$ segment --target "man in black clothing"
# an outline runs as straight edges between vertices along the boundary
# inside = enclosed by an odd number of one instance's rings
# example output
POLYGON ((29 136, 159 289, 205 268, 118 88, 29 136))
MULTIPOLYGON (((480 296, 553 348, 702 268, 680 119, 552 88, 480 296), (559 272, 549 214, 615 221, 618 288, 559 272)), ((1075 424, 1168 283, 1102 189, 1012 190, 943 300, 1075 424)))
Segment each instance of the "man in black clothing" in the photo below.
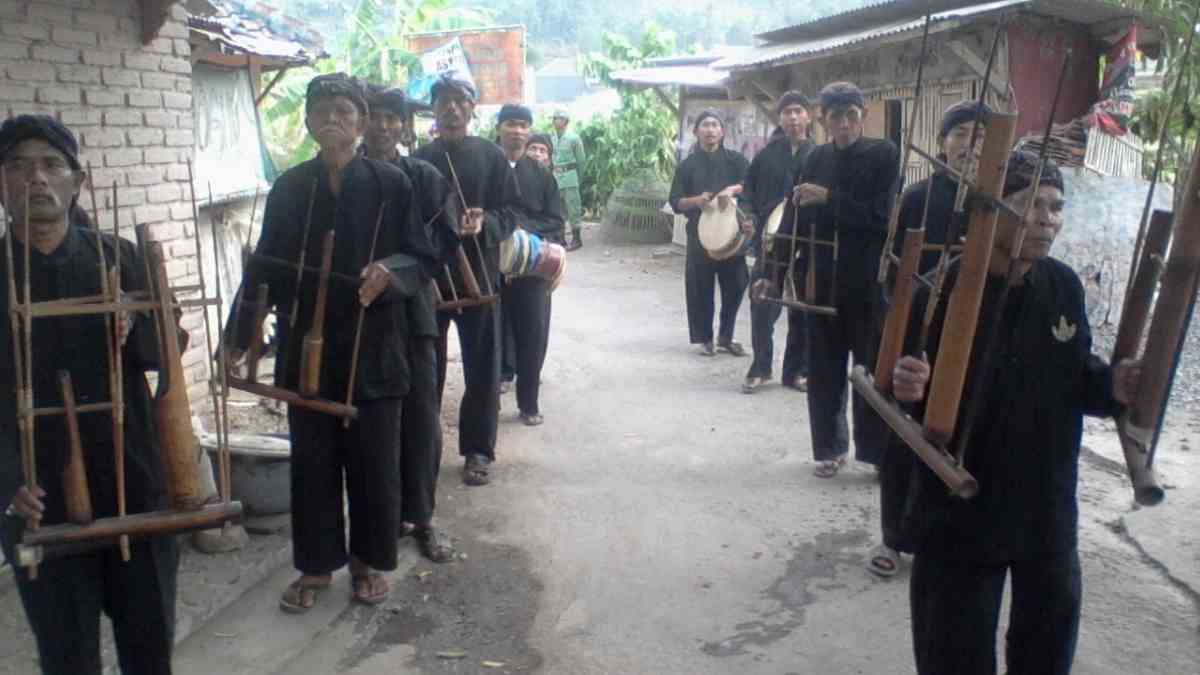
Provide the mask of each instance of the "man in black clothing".
MULTIPOLYGON (((899 522, 907 496, 908 476, 917 460, 911 451, 888 444, 883 453, 880 464, 882 544, 870 553, 867 565, 868 570, 881 577, 892 577, 898 569, 901 552, 911 553, 911 545, 903 539, 899 522)), ((899 256, 906 230, 925 227, 925 245, 940 246, 945 242, 959 182, 944 172, 938 171, 930 177, 907 188, 902 195, 894 252, 899 256), (929 200, 928 215, 925 208, 927 196, 929 200)), ((986 131, 982 125, 991 109, 969 100, 953 104, 943 113, 938 137, 939 156, 960 174, 969 168, 971 155, 978 156, 986 131), (975 148, 971 150, 971 135, 978 119, 980 123, 975 148)), ((929 248, 922 253, 917 274, 925 275, 933 272, 941 254, 937 248, 929 248)))
MULTIPOLYGON (((400 505, 402 534, 412 533, 426 557, 435 562, 448 562, 454 557, 449 537, 433 525, 437 483, 442 449, 437 361, 438 326, 432 284, 405 300, 407 315, 420 318, 411 323, 407 343, 411 387, 404 401, 401 424, 400 471, 400 505)), ((372 159, 389 163, 402 170, 412 183, 421 222, 432 228, 434 223, 444 232, 456 232, 460 220, 460 207, 447 181, 429 162, 401 155, 397 147, 408 130, 407 121, 410 117, 405 94, 401 89, 372 86, 369 90, 369 124, 360 150, 372 159)), ((457 245, 457 240, 447 240, 444 244, 457 245)))
MULTIPOLYGON (((808 138, 809 118, 809 103, 802 93, 792 90, 782 95, 777 102, 776 109, 782 133, 757 155, 751 163, 745 182, 745 198, 751 205, 755 222, 755 239, 750 246, 758 259, 751 276, 753 282, 765 277, 767 265, 764 256, 764 229, 770 214, 790 195, 795 179, 815 144, 808 138)), ((779 304, 756 301, 751 297, 751 327, 753 359, 743 385, 743 393, 753 393, 772 376, 774 348, 774 328, 783 308, 779 304)), ((806 315, 798 310, 789 310, 787 340, 780 382, 786 387, 804 390, 808 374, 807 332, 806 315)))
MULTIPOLYGON (((551 309, 550 280, 531 275, 506 278, 502 299, 502 316, 507 329, 511 330, 517 399, 520 419, 528 426, 537 426, 543 423, 538 400, 541 373, 548 345, 551 309)), ((497 130, 499 142, 513 169, 516 188, 516 200, 511 209, 517 226, 541 238, 544 243, 564 244, 566 215, 554 176, 531 158, 525 155, 532 118, 532 112, 523 106, 507 104, 499 112, 497 130)))
MULTIPOLYGON (((241 298, 259 284, 268 284, 268 303, 285 314, 279 322, 279 354, 275 368, 275 385, 294 391, 298 385, 302 352, 299 343, 312 322, 319 276, 309 270, 296 285, 295 269, 271 261, 298 261, 305 249, 307 267, 319 260, 326 233, 334 232, 333 271, 325 314, 319 396, 325 399, 345 400, 359 312, 363 312, 361 342, 352 399, 359 415, 344 429, 342 419, 291 405, 288 414, 292 447, 291 480, 294 562, 301 576, 284 591, 280 608, 298 614, 312 608, 316 592, 329 587, 332 573, 349 562, 355 601, 375 605, 387 599, 391 587, 382 572, 396 569, 400 518, 399 454, 402 420, 414 370, 411 360, 429 357, 410 350, 409 334, 422 335, 432 330, 428 313, 410 312, 408 300, 426 291, 433 270, 455 234, 438 222, 422 222, 411 181, 397 167, 360 156, 355 147, 367 124, 366 92, 355 79, 337 73, 313 78, 307 90, 306 125, 321 147, 320 155, 285 172, 276 181, 267 197, 261 239, 246 269, 241 298), (344 494, 349 497, 349 543, 346 539, 344 494), (299 298, 298 316, 288 316, 294 298, 299 298)), ((242 320, 232 328, 231 362, 238 363, 253 326, 242 320)))
MULTIPOLYGON (((703 209, 715 207, 714 198, 723 204, 739 196, 748 168, 748 161, 739 153, 726 149, 723 144, 724 126, 716 110, 704 110, 697 118, 694 127, 697 143, 687 158, 677 166, 672 183, 669 200, 674 212, 687 216, 687 241, 685 283, 690 342, 701 346, 701 355, 715 356, 713 340, 714 291, 715 282, 720 282, 721 306, 717 347, 736 356, 746 354, 741 345, 733 340, 736 318, 749 277, 743 251, 721 261, 711 259, 699 240, 698 225, 703 209)), ((743 231, 749 234, 753 232, 753 224, 747 220, 741 224, 743 231)))
MULTIPOLYGON (((825 479, 835 476, 846 461, 849 443, 845 409, 847 398, 847 360, 852 353, 855 362, 873 370, 885 306, 883 291, 877 281, 878 265, 884 244, 899 161, 898 148, 888 140, 862 137, 867 112, 863 93, 852 83, 838 82, 826 86, 820 93, 821 120, 830 141, 812 151, 793 191, 792 205, 785 213, 779 230, 786 234, 792 231, 796 207, 802 235, 814 227, 817 239, 838 242, 836 261, 831 246, 817 246, 815 261, 816 303, 836 308, 836 316, 815 315, 809 317, 809 365, 808 402, 814 457, 817 462, 814 474, 825 479)), ((877 465, 888 434, 886 426, 858 394, 853 395, 855 449, 857 460, 877 465)), ((771 252, 780 271, 786 268, 790 251, 779 245, 771 252)), ((782 278, 761 281, 763 291, 778 296, 782 278)))
MULTIPOLYGON (((481 288, 489 281, 498 293, 499 275, 498 247, 501 241, 511 236, 514 226, 508 209, 515 197, 515 182, 505 154, 491 141, 468 135, 468 125, 474 114, 476 92, 470 84, 447 76, 434 83, 432 94, 439 135, 437 139, 419 149, 414 156, 431 163, 450 181, 456 197, 459 186, 466 201, 460 229, 468 259, 481 288), (461 185, 455 186, 455 175, 461 185)), ((500 359, 500 312, 498 307, 490 305, 466 308, 460 313, 442 313, 439 317, 438 370, 439 393, 444 390, 449 323, 454 321, 459 337, 465 384, 459 419, 459 452, 465 459, 463 478, 467 485, 484 485, 490 481, 489 468, 495 457, 499 401, 500 359)), ((457 264, 450 264, 451 270, 458 278, 457 264)))
MULTIPOLYGON (((110 617, 121 671, 130 675, 162 675, 171 673, 178 554, 175 537, 165 536, 131 543, 131 560, 123 562, 116 548, 42 561, 35 581, 23 567, 15 567, 15 578, 24 610, 37 642, 41 672, 50 675, 100 675, 102 668, 99 619, 102 612, 110 617)), ((142 257, 129 242, 72 225, 68 217, 86 177, 80 166, 75 136, 55 119, 44 115, 21 115, 0 125, 0 163, 4 179, 3 196, 17 288, 0 293, 0 305, 7 316, 11 292, 23 303, 24 247, 30 245, 30 289, 33 302, 99 295, 101 259, 113 266, 119 245, 123 291, 145 290, 142 257)), ((0 343, 10 356, 0 360, 0 500, 6 509, 0 534, 7 560, 12 561, 27 522, 55 525, 67 522, 62 475, 68 434, 64 416, 38 417, 35 426, 37 472, 44 484, 32 487, 24 484, 20 456, 11 323, 0 320, 0 343)), ((152 421, 153 407, 144 371, 159 368, 156 328, 148 313, 117 319, 123 340, 122 366, 124 393, 124 478, 128 514, 166 509, 164 466, 152 421)), ((33 394, 35 407, 62 407, 57 372, 70 372, 77 401, 109 401, 108 331, 103 315, 40 318, 32 324, 33 394)), ((88 490, 95 518, 117 516, 112 413, 78 415, 79 432, 86 454, 88 490)), ((0 255, 0 279, 8 279, 7 261, 0 255)))
MULTIPOLYGON (((1012 602, 1006 645, 1008 673, 1065 675, 1071 671, 1080 618, 1081 578, 1077 541, 1078 507, 1076 495, 1083 415, 1117 415, 1136 395, 1140 364, 1126 360, 1111 368, 1093 353, 1082 284, 1073 270, 1047 254, 1062 225, 1065 199, 1061 174, 1050 162, 1037 185, 1033 185, 1039 158, 1019 151, 1011 156, 1003 192, 1008 205, 1028 215, 1025 240, 1018 252, 1011 249, 1017 220, 1001 213, 979 320, 985 326, 1001 299, 1012 257, 1017 256, 1020 275, 1005 299, 988 372, 978 372, 991 337, 977 332, 961 410, 983 409, 966 443, 966 467, 979 482, 980 493, 969 501, 952 497, 928 468, 917 463, 912 473, 911 500, 904 523, 916 551, 910 588, 914 653, 920 675, 995 674, 995 639, 1006 575, 1012 576, 1012 602), (973 382, 986 377, 983 401, 972 400, 973 382)), ((905 356, 894 370, 894 393, 920 419, 932 365, 918 356, 905 356)), ((926 353, 935 361, 947 305, 943 301, 936 312, 926 353)), ((915 304, 908 335, 917 334, 929 292, 922 288, 915 304)))

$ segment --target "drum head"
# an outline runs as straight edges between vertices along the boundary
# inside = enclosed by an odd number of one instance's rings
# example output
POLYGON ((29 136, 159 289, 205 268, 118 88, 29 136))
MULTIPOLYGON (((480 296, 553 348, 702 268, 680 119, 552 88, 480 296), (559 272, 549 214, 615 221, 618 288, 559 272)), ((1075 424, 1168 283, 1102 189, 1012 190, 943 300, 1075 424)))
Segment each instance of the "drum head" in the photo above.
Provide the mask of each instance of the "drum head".
POLYGON ((499 250, 499 268, 502 273, 508 275, 512 274, 513 265, 515 258, 515 249, 520 245, 518 241, 521 230, 516 230, 511 236, 500 243, 499 250))
POLYGON ((722 251, 738 238, 740 230, 737 217, 737 199, 731 199, 728 206, 724 209, 719 209, 718 200, 714 198, 712 202, 703 209, 698 225, 698 233, 701 245, 710 253, 722 251))
POLYGON ((765 250, 769 252, 772 249, 774 237, 777 233, 781 224, 787 200, 785 199, 776 206, 769 215, 764 227, 764 232, 763 243, 765 250))
POLYGON ((533 274, 540 277, 551 281, 557 274, 565 257, 565 248, 559 244, 546 242, 543 245, 540 256, 533 270, 533 274))

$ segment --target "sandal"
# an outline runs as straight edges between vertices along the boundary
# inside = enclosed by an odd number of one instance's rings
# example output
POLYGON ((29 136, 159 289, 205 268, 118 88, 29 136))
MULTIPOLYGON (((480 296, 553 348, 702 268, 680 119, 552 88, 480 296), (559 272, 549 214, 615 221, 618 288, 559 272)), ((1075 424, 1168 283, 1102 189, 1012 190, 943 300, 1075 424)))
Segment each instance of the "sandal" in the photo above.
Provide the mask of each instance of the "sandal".
POLYGON ((351 580, 352 590, 352 601, 367 605, 377 605, 383 602, 390 596, 391 588, 383 574, 376 572, 367 572, 353 575, 351 580))
POLYGON ((868 571, 882 578, 889 578, 893 576, 897 573, 899 565, 900 555, 896 550, 882 544, 873 549, 866 567, 868 571))
POLYGON ((803 392, 807 391, 807 378, 802 376, 791 379, 785 379, 780 383, 786 388, 792 389, 799 392, 803 392))
POLYGON ((708 357, 715 356, 716 352, 714 346, 712 342, 706 342, 701 345, 700 355, 708 357))
POLYGON ((327 578, 323 583, 306 582, 304 577, 302 576, 287 586, 280 600, 280 608, 285 612, 293 614, 302 614, 308 612, 315 604, 317 595, 331 586, 331 578, 327 578))
POLYGON ((412 535, 417 541, 424 556, 431 561, 437 563, 445 563, 453 560, 455 552, 451 544, 450 538, 441 531, 430 525, 418 528, 413 531, 412 535))
POLYGON ((835 459, 829 460, 819 461, 813 471, 814 475, 820 478, 832 478, 837 475, 846 462, 846 456, 842 455, 835 459))
POLYGON ((544 419, 539 413, 521 413, 520 416, 521 421, 527 426, 539 426, 544 423, 544 419))
POLYGON ((718 350, 726 352, 736 357, 742 357, 746 355, 746 353, 742 345, 735 341, 731 340, 727 342, 723 342, 718 345, 718 350))
POLYGON ((472 486, 479 486, 486 485, 490 482, 489 469, 490 460, 482 455, 473 454, 467 457, 463 469, 463 480, 465 484, 472 486))

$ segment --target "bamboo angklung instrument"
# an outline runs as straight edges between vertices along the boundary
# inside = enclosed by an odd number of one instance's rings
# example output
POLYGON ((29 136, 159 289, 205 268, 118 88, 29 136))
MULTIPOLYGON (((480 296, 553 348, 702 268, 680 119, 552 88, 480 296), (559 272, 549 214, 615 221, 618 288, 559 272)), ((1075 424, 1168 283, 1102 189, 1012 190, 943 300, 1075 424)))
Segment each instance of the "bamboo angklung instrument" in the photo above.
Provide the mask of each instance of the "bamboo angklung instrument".
MULTIPOLYGON (((215 363, 210 362, 210 376, 209 385, 214 414, 218 456, 219 495, 225 503, 231 502, 231 459, 228 441, 229 435, 227 365, 228 356, 219 338, 215 351, 207 298, 202 298, 203 315, 207 353, 216 355, 215 363)), ((194 250, 198 262, 200 286, 203 292, 207 290, 204 271, 200 230, 191 160, 187 162, 192 205, 194 250)), ((214 218, 210 225, 210 232, 212 240, 215 283, 213 302, 217 309, 218 317, 224 311, 221 287, 221 246, 216 223, 214 218)), ((208 194, 210 209, 214 203, 211 181, 208 182, 208 194)), ((252 207, 252 219, 257 200, 257 189, 255 203, 252 207)), ((232 523, 226 520, 225 527, 232 523)))
MULTIPOLYGON (((1151 216, 1142 248, 1141 260, 1136 267, 1136 275, 1131 281, 1122 312, 1111 360, 1113 366, 1126 358, 1135 358, 1139 351, 1161 275, 1171 235, 1172 212, 1157 210, 1151 216)), ((1127 419, 1123 418, 1118 421, 1118 432, 1136 500, 1141 505, 1156 505, 1164 499, 1165 494, 1149 462, 1150 452, 1130 436, 1127 419)))
POLYGON ((900 166, 892 190, 896 197, 892 207, 888 223, 887 236, 881 256, 877 282, 882 285, 886 283, 890 264, 894 257, 892 251, 898 227, 906 169, 909 163, 914 142, 913 137, 922 108, 921 98, 925 63, 927 54, 929 30, 932 19, 932 14, 926 14, 923 31, 913 101, 913 112, 903 139, 905 147, 900 166))
POLYGON ((329 230, 322 240, 322 257, 316 299, 311 324, 303 340, 299 379, 299 393, 308 399, 317 396, 319 392, 322 363, 323 339, 327 299, 334 247, 334 230, 329 230))
POLYGON ((170 287, 167 281, 161 242, 149 242, 145 252, 152 275, 149 281, 159 308, 156 314, 159 339, 164 359, 160 366, 157 391, 155 395, 154 408, 156 427, 162 449, 167 479, 167 490, 170 507, 175 510, 197 510, 204 505, 205 499, 200 490, 199 474, 199 447, 191 425, 191 411, 186 388, 170 287))
MULTIPOLYGON (((500 299, 492 284, 486 258, 478 239, 481 232, 469 237, 472 241, 479 261, 484 284, 481 288, 468 258, 461 245, 456 248, 456 261, 463 281, 465 294, 459 294, 454 287, 454 279, 447 267, 447 275, 452 294, 456 296, 452 304, 440 306, 439 310, 444 311, 466 307, 491 304, 500 299)), ((445 154, 452 181, 455 187, 465 215, 471 211, 449 153, 445 154)))
MULTIPOLYGON (((352 406, 361 344, 362 330, 366 308, 360 301, 357 311, 355 330, 353 341, 350 372, 348 380, 345 406, 352 406)), ((365 268, 374 262, 378 238, 382 224, 383 218, 388 202, 384 201, 380 206, 376 222, 373 229, 372 238, 367 257, 365 268)), ((349 428, 350 418, 343 418, 343 428, 349 428)))
POLYGON ((1024 266, 1019 256, 1036 203, 1042 178, 1049 155, 1050 140, 1062 90, 1065 84, 1073 52, 1069 48, 1065 53, 1043 136, 1037 165, 1029 191, 1029 198, 1008 245, 1010 260, 1006 271, 1004 283, 991 309, 991 313, 984 316, 981 334, 984 340, 982 354, 975 367, 977 373, 969 399, 969 406, 958 437, 958 447, 955 455, 962 464, 966 464, 970 438, 976 421, 983 412, 987 384, 1003 329, 1002 322, 1008 296, 1013 286, 1018 285, 1024 266))
MULTIPOLYGON (((20 408, 18 413, 25 424, 21 431, 24 443, 26 485, 30 491, 36 490, 38 485, 37 473, 36 424, 33 414, 35 404, 33 388, 32 315, 31 309, 33 305, 31 290, 31 252, 29 210, 29 183, 26 181, 24 193, 23 282, 24 315, 22 323, 22 359, 25 367, 20 408)), ((40 518, 33 518, 27 522, 27 531, 33 533, 40 529, 40 518)), ((38 576, 36 567, 29 567, 28 574, 30 579, 35 580, 38 576)))
POLYGON ((251 383, 257 382, 259 364, 262 352, 262 343, 264 336, 264 323, 269 310, 268 302, 269 288, 267 284, 259 284, 256 288, 255 302, 253 308, 253 328, 249 345, 246 354, 246 380, 251 383))
POLYGON ((61 480, 67 522, 79 525, 86 525, 93 522, 94 518, 80 431, 73 385, 70 373, 64 369, 57 373, 65 414, 64 414, 67 436, 66 461, 63 466, 61 480))
POLYGON ((1137 448, 1125 448, 1127 459, 1136 459, 1129 466, 1138 502, 1153 505, 1163 499, 1162 490, 1152 481, 1154 456, 1170 392, 1192 313, 1200 280, 1200 146, 1194 149, 1187 180, 1175 217, 1170 248, 1142 359, 1142 369, 1137 398, 1130 407, 1120 427, 1123 445, 1135 444, 1137 448))

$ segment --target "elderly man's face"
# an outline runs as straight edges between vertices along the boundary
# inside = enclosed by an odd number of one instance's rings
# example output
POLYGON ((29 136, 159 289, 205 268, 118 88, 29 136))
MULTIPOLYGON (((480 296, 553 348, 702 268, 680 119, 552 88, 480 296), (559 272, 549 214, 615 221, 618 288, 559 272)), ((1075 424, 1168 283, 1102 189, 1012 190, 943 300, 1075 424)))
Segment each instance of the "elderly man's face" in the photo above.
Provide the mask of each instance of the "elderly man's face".
POLYGON ((834 141, 838 147, 845 147, 854 143, 862 136, 867 112, 855 105, 837 106, 822 111, 821 122, 825 129, 827 136, 834 141))
POLYGON ((475 103, 468 95, 461 91, 450 89, 440 91, 434 105, 434 110, 438 131, 440 136, 451 140, 465 136, 469 122, 474 117, 475 103))
POLYGON ((320 97, 310 102, 306 110, 306 127, 322 149, 338 149, 352 147, 363 134, 367 123, 366 119, 352 100, 344 96, 320 97))
POLYGON ((373 109, 369 116, 370 123, 365 137, 368 148, 373 154, 388 155, 395 151, 397 145, 401 142, 406 128, 405 119, 400 115, 392 111, 383 109, 373 109))
POLYGON ((77 197, 86 175, 72 168, 67 156, 39 137, 21 142, 5 157, 2 163, 4 182, 0 195, 4 201, 4 206, 17 223, 23 223, 27 217, 24 209, 27 195, 29 207, 28 220, 32 223, 41 223, 65 221, 68 212, 77 197))
MULTIPOLYGON (((1044 184, 1035 189, 1031 186, 1010 195, 1003 200, 1018 213, 1028 213, 1026 220, 1026 231, 1018 257, 1023 261, 1031 262, 1042 259, 1048 256, 1053 243, 1063 226, 1063 212, 1066 204, 1064 194, 1058 187, 1044 184), (1033 200, 1031 208, 1030 202, 1031 196, 1033 200)), ((1012 242, 1018 223, 1014 217, 1001 216, 995 239, 997 248, 1013 257, 1012 242)))

